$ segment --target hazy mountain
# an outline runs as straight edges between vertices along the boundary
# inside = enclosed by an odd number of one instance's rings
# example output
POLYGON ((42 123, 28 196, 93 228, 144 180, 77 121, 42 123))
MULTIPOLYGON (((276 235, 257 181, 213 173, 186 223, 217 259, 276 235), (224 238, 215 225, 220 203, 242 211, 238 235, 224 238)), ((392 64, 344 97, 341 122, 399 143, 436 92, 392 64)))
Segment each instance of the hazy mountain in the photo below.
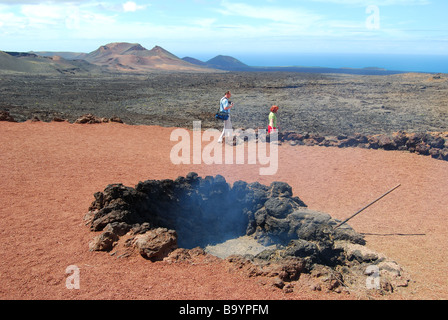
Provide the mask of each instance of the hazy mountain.
POLYGON ((64 74, 87 73, 96 73, 101 72, 101 68, 82 60, 71 61, 58 56, 44 57, 33 53, 13 52, 6 52, 0 51, 0 71, 2 71, 32 73, 43 74, 64 74))
POLYGON ((223 70, 242 71, 252 68, 247 65, 243 63, 235 58, 229 56, 219 55, 214 58, 211 59, 206 62, 207 66, 223 70))
POLYGON ((185 57, 181 59, 183 60, 190 63, 201 66, 207 66, 207 63, 191 57, 185 57))
POLYGON ((31 51, 30 54, 34 54, 45 57, 51 57, 58 56, 63 58, 67 60, 80 60, 84 59, 87 54, 86 53, 74 52, 64 52, 40 51, 37 52, 31 51))
POLYGON ((89 62, 98 65, 106 67, 110 70, 116 71, 135 72, 158 71, 181 71, 210 72, 215 71, 208 68, 190 63, 179 58, 161 47, 157 46, 149 50, 136 43, 127 43, 121 42, 119 43, 111 43, 100 47, 96 50, 86 55, 84 59, 89 62))
POLYGON ((110 63, 110 61, 118 56, 123 55, 127 51, 134 47, 138 46, 138 44, 124 43, 111 43, 100 47, 94 51, 91 52, 84 56, 84 60, 96 64, 106 64, 110 63))
POLYGON ((237 59, 229 56, 219 55, 211 59, 206 62, 203 62, 199 60, 194 58, 188 57, 183 58, 183 60, 200 66, 205 66, 211 68, 223 70, 228 71, 251 71, 252 67, 248 66, 237 59))
POLYGON ((353 69, 343 68, 299 67, 295 66, 287 67, 255 67, 249 66, 230 56, 219 55, 205 62, 189 57, 181 59, 159 46, 153 47, 150 51, 137 43, 117 42, 101 46, 96 50, 89 53, 69 52, 50 52, 46 51, 25 53, 19 52, 6 52, 0 51, 0 72, 51 73, 69 74, 84 73, 130 73, 167 72, 212 72, 235 71, 288 72, 327 73, 341 73, 371 75, 381 75, 401 73, 400 71, 392 71, 376 68, 353 69))

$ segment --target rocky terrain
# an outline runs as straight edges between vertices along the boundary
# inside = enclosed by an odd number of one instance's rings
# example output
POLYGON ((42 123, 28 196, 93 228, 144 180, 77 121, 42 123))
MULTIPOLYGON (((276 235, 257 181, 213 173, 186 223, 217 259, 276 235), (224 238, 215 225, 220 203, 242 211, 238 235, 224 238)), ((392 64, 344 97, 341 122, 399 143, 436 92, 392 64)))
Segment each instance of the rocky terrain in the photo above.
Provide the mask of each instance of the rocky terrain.
POLYGON ((226 90, 232 90, 235 107, 232 111, 232 122, 235 128, 266 128, 270 105, 276 104, 280 107, 278 116, 280 130, 302 133, 318 133, 323 135, 392 133, 397 131, 416 132, 447 131, 448 78, 444 75, 410 74, 383 76, 332 75, 297 73, 245 73, 205 74, 156 74, 136 76, 123 75, 119 76, 65 77, 23 75, 1 75, 0 80, 0 109, 9 112, 16 121, 24 121, 35 116, 44 121, 50 121, 56 116, 72 122, 82 115, 88 113, 101 117, 119 116, 126 124, 137 124, 186 127, 191 128, 194 120, 202 120, 202 128, 222 127, 213 117, 220 99, 226 90))
POLYGON ((0 79, 0 104, 1 118, 20 122, 30 119, 45 121, 63 121, 87 123, 109 120, 136 125, 153 125, 192 128, 193 121, 201 121, 202 128, 221 128, 222 124, 214 118, 220 98, 226 90, 232 90, 235 106, 232 112, 232 121, 234 128, 251 129, 266 128, 269 109, 272 104, 280 106, 278 114, 281 140, 294 144, 317 145, 345 147, 357 146, 376 149, 406 150, 447 160, 448 152, 445 144, 448 128, 448 79, 447 75, 417 74, 407 74, 383 76, 367 76, 324 74, 257 72, 232 72, 207 74, 193 73, 153 74, 149 75, 69 76, 2 75, 0 79))

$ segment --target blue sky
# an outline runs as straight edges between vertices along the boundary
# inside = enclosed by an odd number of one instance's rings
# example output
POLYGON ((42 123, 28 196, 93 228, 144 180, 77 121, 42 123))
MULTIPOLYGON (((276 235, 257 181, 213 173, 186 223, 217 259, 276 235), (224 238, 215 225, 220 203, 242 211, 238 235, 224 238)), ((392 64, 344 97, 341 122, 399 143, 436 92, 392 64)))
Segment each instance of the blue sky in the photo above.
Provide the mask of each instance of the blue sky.
POLYGON ((90 52, 105 44, 112 42, 137 42, 150 49, 157 44, 180 57, 191 56, 208 60, 217 54, 237 55, 259 54, 350 53, 389 54, 427 54, 448 55, 448 0, 260 0, 256 1, 240 0, 122 0, 107 1, 94 0, 0 0, 0 51, 65 51, 90 52))

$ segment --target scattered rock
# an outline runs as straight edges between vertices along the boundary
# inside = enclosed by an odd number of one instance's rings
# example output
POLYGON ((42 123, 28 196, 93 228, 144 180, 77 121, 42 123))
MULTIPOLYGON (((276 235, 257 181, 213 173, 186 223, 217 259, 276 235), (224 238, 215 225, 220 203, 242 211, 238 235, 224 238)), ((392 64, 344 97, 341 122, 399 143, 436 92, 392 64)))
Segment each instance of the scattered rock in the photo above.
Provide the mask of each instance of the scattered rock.
POLYGON ((129 231, 130 227, 130 226, 125 223, 121 222, 114 222, 107 224, 106 227, 105 226, 104 231, 112 233, 119 237, 124 235, 129 231))
POLYGON ((423 155, 429 155, 436 159, 443 160, 448 160, 445 150, 447 136, 439 133, 408 133, 401 131, 388 135, 384 134, 368 136, 361 134, 357 134, 349 136, 344 135, 332 136, 321 136, 317 134, 306 134, 304 135, 289 131, 279 135, 279 141, 288 142, 289 145, 294 146, 299 145, 314 146, 337 147, 342 148, 357 147, 373 149, 396 150, 414 152, 423 155))
POLYGON ((378 266, 379 270, 388 272, 394 276, 398 277, 402 275, 401 274, 402 269, 396 262, 392 261, 384 261, 378 264, 378 266))
POLYGON ((272 282, 272 286, 277 288, 282 289, 284 288, 285 284, 279 277, 275 277, 277 278, 274 278, 272 282))
POLYGON ((99 235, 94 238, 89 244, 89 250, 92 251, 108 251, 112 250, 114 242, 118 241, 119 237, 114 233, 109 231, 105 231, 99 235))
POLYGON ((63 118, 62 117, 56 116, 54 116, 52 120, 52 121, 57 122, 65 122, 68 120, 63 118))
POLYGON ((397 148, 397 146, 394 140, 390 137, 386 135, 379 135, 378 138, 378 144, 379 148, 386 150, 396 150, 397 148))
POLYGON ((120 123, 124 123, 119 117, 115 116, 114 116, 108 120, 111 122, 120 123))
POLYGON ((219 259, 207 253, 201 247, 197 247, 192 249, 178 248, 169 253, 168 256, 163 259, 165 262, 172 263, 188 262, 193 263, 197 263, 201 258, 205 257, 204 261, 210 261, 219 259))
POLYGON ((80 117, 76 119, 74 123, 79 124, 95 124, 112 122, 119 123, 123 123, 123 122, 119 117, 115 116, 109 119, 107 118, 97 117, 92 114, 85 114, 80 117))
MULTIPOLYGON (((318 134, 301 134, 290 131, 279 132, 277 144, 281 144, 285 142, 292 146, 300 145, 311 146, 337 147, 341 148, 356 147, 372 149, 395 150, 414 152, 423 155, 429 155, 436 159, 443 160, 447 160, 446 152, 444 150, 446 143, 447 136, 440 133, 408 133, 401 131, 390 134, 383 134, 367 136, 363 134, 328 136, 322 136, 318 134)), ((257 130, 251 138, 258 142, 270 142, 270 137, 261 135, 260 136, 257 130)), ((249 139, 240 139, 237 137, 233 144, 234 146, 249 139)), ((239 129, 243 132, 245 130, 239 129)))
POLYGON ((342 148, 349 147, 355 147, 358 145, 358 141, 355 138, 351 137, 347 137, 349 138, 342 139, 338 142, 337 146, 342 148))
POLYGON ((76 124, 88 124, 101 123, 103 122, 103 118, 98 118, 95 116, 91 114, 85 114, 83 115, 77 119, 75 121, 76 124))
POLYGON ((342 249, 345 253, 346 257, 350 260, 355 260, 361 263, 365 262, 369 262, 378 261, 379 259, 383 260, 384 258, 368 248, 364 246, 344 241, 339 241, 335 243, 335 247, 342 249))
POLYGON ((429 155, 429 153, 430 147, 426 144, 423 142, 419 142, 415 147, 415 152, 416 152, 422 155, 429 155))
POLYGON ((166 257, 172 251, 177 248, 177 233, 173 230, 169 230, 165 228, 159 228, 150 230, 143 234, 136 235, 133 241, 133 245, 137 248, 140 254, 146 259, 153 261, 159 261, 166 257))
POLYGON ((433 148, 439 149, 443 149, 445 145, 445 139, 440 136, 434 136, 436 137, 431 136, 431 138, 429 142, 429 146, 433 148))
POLYGON ((8 111, 4 111, 0 110, 0 121, 12 122, 16 122, 12 116, 10 115, 8 111))

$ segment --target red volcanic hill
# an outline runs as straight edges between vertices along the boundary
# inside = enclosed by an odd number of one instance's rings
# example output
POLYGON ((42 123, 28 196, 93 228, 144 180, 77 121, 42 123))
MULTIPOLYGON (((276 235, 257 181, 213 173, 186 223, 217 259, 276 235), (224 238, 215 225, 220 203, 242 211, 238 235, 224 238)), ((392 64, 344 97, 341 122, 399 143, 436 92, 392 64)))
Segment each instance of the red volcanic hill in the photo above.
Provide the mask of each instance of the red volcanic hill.
POLYGON ((136 43, 129 43, 121 42, 119 43, 111 43, 100 47, 96 50, 86 55, 84 59, 93 64, 103 66, 114 71, 142 72, 149 71, 192 71, 211 72, 216 70, 192 64, 181 59, 157 45, 153 49, 149 50, 136 43))

